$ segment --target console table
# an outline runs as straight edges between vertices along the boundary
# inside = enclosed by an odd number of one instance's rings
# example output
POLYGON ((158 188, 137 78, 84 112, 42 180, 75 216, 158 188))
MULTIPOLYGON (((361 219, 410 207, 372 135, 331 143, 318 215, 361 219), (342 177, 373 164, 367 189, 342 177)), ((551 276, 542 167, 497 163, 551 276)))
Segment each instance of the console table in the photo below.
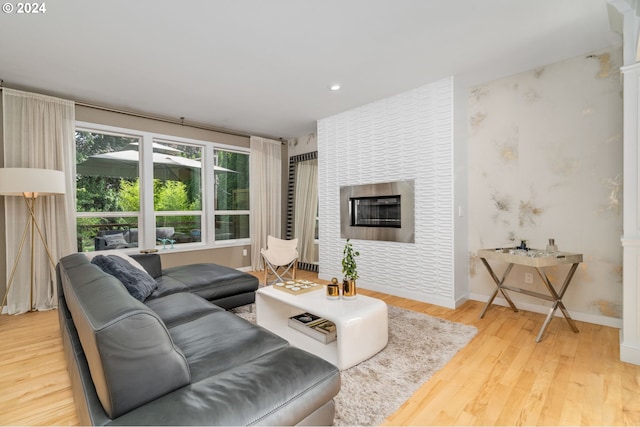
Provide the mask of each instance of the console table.
POLYGON ((518 310, 506 291, 516 292, 553 302, 548 314, 536 338, 536 342, 540 342, 543 334, 558 308, 559 308, 573 331, 577 333, 579 331, 562 301, 564 295, 570 283, 579 264, 583 259, 582 254, 562 252, 549 253, 539 250, 520 251, 515 248, 500 248, 496 249, 482 249, 478 251, 478 256, 485 266, 496 285, 496 289, 483 308, 479 318, 483 318, 488 308, 493 302, 499 291, 513 310, 517 312, 518 310), (534 268, 549 292, 548 295, 529 290, 505 285, 505 280, 515 264, 534 268), (554 266, 564 264, 572 264, 559 291, 554 287, 542 268, 554 266), (506 262, 508 265, 501 279, 497 277, 487 260, 506 262))

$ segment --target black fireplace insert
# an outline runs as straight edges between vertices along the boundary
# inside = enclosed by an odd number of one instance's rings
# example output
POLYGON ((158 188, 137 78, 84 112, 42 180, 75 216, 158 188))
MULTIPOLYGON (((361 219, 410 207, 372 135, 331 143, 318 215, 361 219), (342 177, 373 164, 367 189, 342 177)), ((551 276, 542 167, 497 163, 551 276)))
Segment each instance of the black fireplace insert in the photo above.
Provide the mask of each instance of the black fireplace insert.
POLYGON ((387 196, 359 197, 349 197, 350 219, 351 226, 362 227, 388 227, 401 228, 401 195, 389 195, 387 196))

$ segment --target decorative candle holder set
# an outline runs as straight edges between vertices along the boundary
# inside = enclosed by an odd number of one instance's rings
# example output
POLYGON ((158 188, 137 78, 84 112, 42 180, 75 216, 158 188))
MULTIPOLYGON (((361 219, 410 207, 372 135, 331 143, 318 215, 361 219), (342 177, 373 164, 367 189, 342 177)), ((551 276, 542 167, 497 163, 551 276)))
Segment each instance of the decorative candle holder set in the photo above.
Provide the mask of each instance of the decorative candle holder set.
POLYGON ((327 298, 333 300, 337 300, 342 296, 343 299, 355 299, 357 294, 355 280, 349 280, 345 279, 342 284, 342 286, 339 284, 338 279, 334 277, 331 281, 327 286, 326 291, 327 298))

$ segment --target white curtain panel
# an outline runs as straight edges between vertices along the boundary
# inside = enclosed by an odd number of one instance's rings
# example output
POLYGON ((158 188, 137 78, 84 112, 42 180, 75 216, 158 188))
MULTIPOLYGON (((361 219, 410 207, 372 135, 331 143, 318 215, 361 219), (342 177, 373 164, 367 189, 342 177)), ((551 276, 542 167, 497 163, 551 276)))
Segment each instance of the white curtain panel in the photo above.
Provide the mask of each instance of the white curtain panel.
POLYGON ((281 158, 282 148, 280 141, 251 136, 250 141, 250 204, 251 222, 250 226, 251 234, 252 269, 257 270, 263 270, 264 266, 260 250, 267 247, 267 235, 281 238, 282 222, 282 162, 281 158))
POLYGON ((294 225, 295 237, 299 239, 299 245, 300 261, 312 264, 315 260, 315 250, 314 239, 318 200, 318 164, 317 159, 310 160, 299 162, 296 167, 295 196, 295 221, 294 225))
MULTIPOLYGON (((76 251, 75 204, 75 111, 73 102, 47 96, 2 88, 3 116, 4 167, 19 167, 51 169, 65 172, 66 195, 38 197, 36 204, 36 216, 55 263, 61 257, 76 251)), ((34 242, 34 282, 33 307, 29 307, 31 282, 31 242, 27 237, 15 274, 5 309, 11 315, 32 310, 49 310, 57 307, 56 275, 37 231, 34 242)), ((21 197, 4 196, 5 210, 7 283, 17 256, 22 235, 29 218, 25 200, 21 197)))

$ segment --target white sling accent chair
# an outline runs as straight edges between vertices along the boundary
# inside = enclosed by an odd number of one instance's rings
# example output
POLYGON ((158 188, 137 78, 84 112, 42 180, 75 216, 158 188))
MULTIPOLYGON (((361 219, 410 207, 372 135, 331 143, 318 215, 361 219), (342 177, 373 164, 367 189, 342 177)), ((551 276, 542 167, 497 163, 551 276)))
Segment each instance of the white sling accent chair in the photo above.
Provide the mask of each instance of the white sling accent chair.
POLYGON ((265 285, 270 285, 277 282, 283 282, 287 280, 295 280, 298 255, 297 247, 298 243, 298 239, 284 240, 269 235, 267 238, 267 249, 261 249, 261 253, 265 262, 265 285))

